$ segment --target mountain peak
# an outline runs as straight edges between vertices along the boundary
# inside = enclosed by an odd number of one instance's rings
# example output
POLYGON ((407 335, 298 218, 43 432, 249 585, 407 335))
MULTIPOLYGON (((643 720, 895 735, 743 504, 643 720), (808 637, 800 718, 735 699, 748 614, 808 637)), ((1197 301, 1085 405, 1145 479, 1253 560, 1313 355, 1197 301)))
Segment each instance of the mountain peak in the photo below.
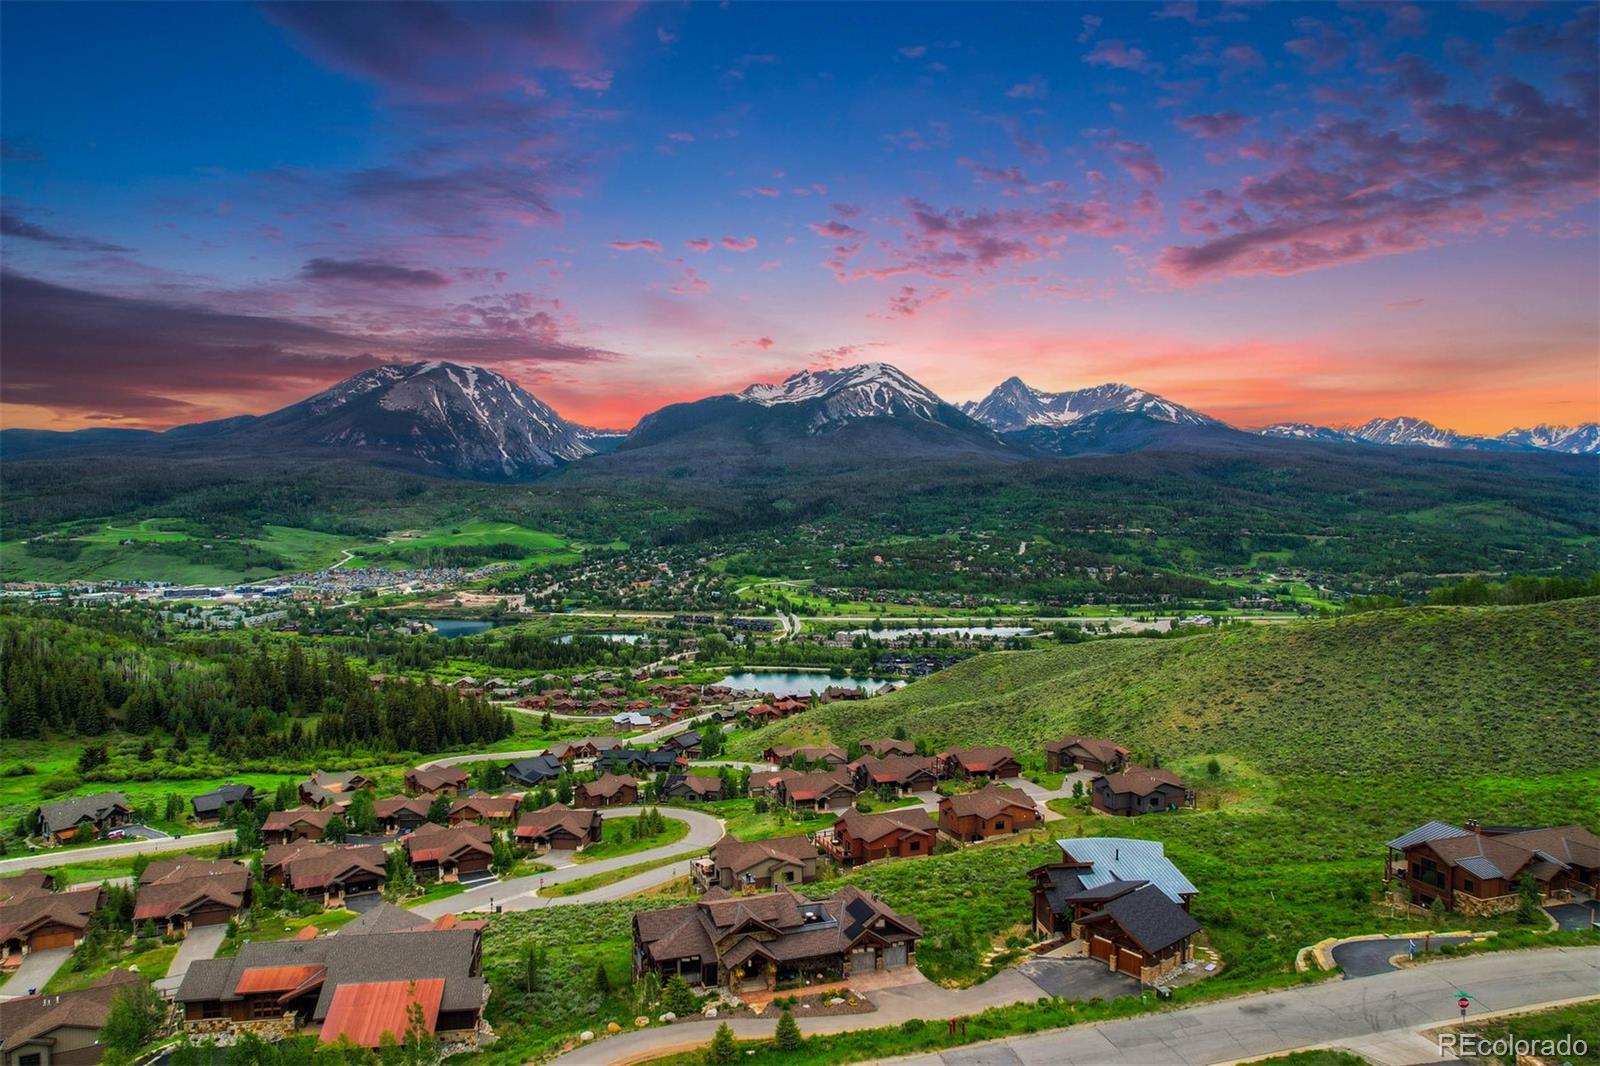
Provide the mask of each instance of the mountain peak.
POLYGON ((882 416, 907 416, 926 421, 941 421, 948 405, 932 391, 889 363, 871 362, 840 368, 801 371, 776 384, 753 384, 736 395, 737 400, 766 407, 795 404, 814 404, 816 409, 810 420, 813 432, 828 424, 882 416))
POLYGON ((1183 425, 1207 425, 1215 422, 1209 417, 1158 396, 1122 383, 1108 383, 1083 389, 1053 393, 1032 388, 1015 375, 1005 380, 980 401, 963 405, 963 411, 978 421, 1000 432, 1010 432, 1038 426, 1062 427, 1092 415, 1107 411, 1145 414, 1157 420, 1183 425))

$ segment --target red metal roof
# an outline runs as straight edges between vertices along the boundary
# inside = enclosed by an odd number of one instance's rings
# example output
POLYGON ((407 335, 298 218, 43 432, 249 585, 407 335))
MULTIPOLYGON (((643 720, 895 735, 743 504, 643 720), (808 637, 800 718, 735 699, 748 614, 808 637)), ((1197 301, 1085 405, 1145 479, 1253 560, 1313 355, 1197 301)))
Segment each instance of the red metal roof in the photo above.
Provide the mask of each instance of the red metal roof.
POLYGON ((309 981, 325 974, 325 967, 313 964, 269 967, 252 967, 243 972, 234 991, 236 995, 259 993, 280 993, 294 990, 309 981))
POLYGON ((397 1041, 402 1041, 411 1024, 410 1013, 413 1002, 421 1005, 423 1023, 428 1033, 435 1033, 445 982, 441 977, 411 981, 405 980, 344 984, 335 989, 319 1038, 324 1043, 333 1043, 345 1036, 359 1046, 374 1048, 379 1047, 384 1033, 391 1033, 397 1041))

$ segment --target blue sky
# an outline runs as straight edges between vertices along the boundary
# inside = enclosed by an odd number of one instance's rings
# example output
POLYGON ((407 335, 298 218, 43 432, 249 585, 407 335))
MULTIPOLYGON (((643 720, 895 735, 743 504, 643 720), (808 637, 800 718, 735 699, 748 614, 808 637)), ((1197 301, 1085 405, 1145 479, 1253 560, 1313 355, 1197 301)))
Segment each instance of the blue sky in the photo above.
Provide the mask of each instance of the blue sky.
POLYGON ((2 7, 7 425, 163 425, 276 406, 378 361, 440 357, 501 368, 571 417, 623 426, 652 407, 817 365, 892 360, 952 399, 971 398, 1014 372, 1047 389, 1127 380, 1246 426, 1289 418, 1338 422, 1405 413, 1474 431, 1596 418, 1596 9, 1591 5, 1279 4, 161 5, 10 4, 2 7))

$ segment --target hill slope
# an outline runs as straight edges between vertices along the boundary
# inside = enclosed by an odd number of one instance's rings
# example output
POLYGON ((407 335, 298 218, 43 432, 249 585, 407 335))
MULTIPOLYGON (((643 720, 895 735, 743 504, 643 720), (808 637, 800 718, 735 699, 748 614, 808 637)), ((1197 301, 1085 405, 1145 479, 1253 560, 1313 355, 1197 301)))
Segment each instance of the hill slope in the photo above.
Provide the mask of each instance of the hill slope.
POLYGON ((785 734, 826 735, 836 742, 889 734, 896 726, 939 743, 1008 743, 1022 752, 1037 752, 1045 740, 1071 733, 1113 736, 1145 756, 1157 753, 1166 760, 1214 753, 1241 756, 1266 773, 1538 773, 1594 766, 1600 749, 1600 671, 1600 598, 1509 608, 1414 608, 1278 627, 1241 627, 1186 639, 1103 641, 1030 652, 986 654, 878 700, 827 705, 791 721, 737 737, 736 749, 758 750, 785 734))

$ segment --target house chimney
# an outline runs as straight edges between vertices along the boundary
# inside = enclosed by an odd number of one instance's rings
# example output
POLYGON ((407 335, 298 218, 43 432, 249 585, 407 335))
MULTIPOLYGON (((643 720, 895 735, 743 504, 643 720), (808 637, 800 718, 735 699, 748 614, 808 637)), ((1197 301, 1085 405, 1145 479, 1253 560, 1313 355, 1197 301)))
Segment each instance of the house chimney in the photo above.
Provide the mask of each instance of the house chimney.
POLYGON ((1120 845, 1114 849, 1114 861, 1120 861, 1120 845))
POLYGON ((1464 824, 1464 828, 1475 834, 1480 834, 1482 831, 1479 821, 1475 819, 1469 819, 1464 824))

